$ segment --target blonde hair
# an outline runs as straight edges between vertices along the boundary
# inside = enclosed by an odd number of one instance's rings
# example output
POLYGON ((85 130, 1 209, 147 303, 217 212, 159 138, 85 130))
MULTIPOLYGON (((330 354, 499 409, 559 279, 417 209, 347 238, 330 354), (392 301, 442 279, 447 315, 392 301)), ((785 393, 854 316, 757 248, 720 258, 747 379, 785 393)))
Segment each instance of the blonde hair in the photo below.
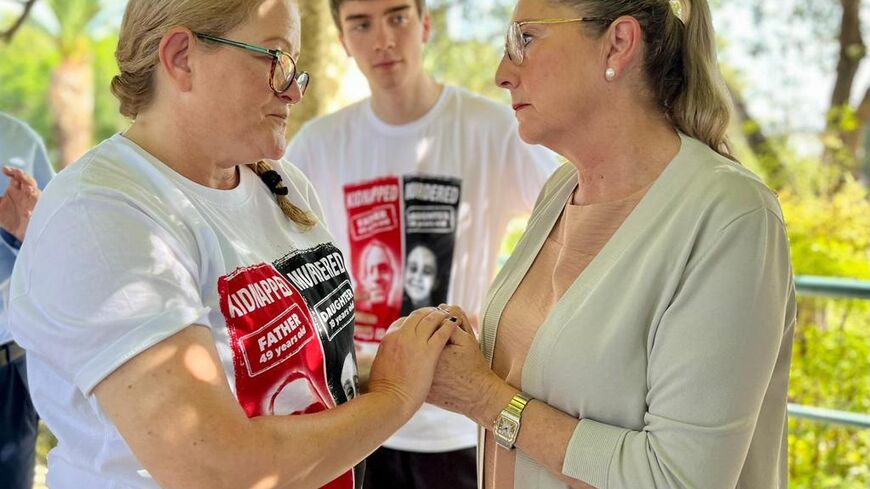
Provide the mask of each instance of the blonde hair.
POLYGON ((284 215, 304 230, 312 229, 318 222, 317 218, 311 213, 303 210, 292 203, 287 196, 289 191, 284 184, 279 174, 275 172, 270 163, 264 160, 262 160, 256 163, 247 165, 250 168, 259 176, 270 189, 284 215))
MULTIPOLYGON (((201 32, 216 36, 221 36, 247 21, 262 1, 244 0, 130 0, 127 5, 120 31, 118 44, 115 55, 120 73, 111 80, 111 91, 120 100, 120 113, 127 117, 134 118, 152 102, 154 95, 154 77, 159 61, 159 45, 164 35, 173 27, 183 26, 194 32, 201 32)), ((266 182, 285 216, 305 230, 312 228, 317 222, 316 218, 294 205, 287 197, 287 189, 281 181, 280 176, 270 186, 266 172, 274 172, 269 162, 262 161, 248 166, 266 182)))
POLYGON ((120 30, 118 43, 115 55, 120 73, 111 80, 111 91, 120 100, 120 111, 122 115, 132 118, 149 105, 154 95, 154 75, 159 62, 159 46, 162 38, 172 27, 183 26, 191 30, 218 36, 230 31, 248 20, 260 2, 248 0, 130 0, 127 5, 120 30))
MULTIPOLYGON (((586 16, 613 19, 623 16, 632 16, 639 22, 644 34, 645 55, 644 68, 649 85, 657 103, 678 130, 707 144, 710 148, 724 156, 733 159, 726 133, 732 113, 730 97, 718 67, 713 27, 709 7, 706 0, 552 0, 558 4, 569 6, 586 16)), ((589 23, 589 29, 597 29, 597 35, 602 35, 609 26, 604 23, 589 23)))

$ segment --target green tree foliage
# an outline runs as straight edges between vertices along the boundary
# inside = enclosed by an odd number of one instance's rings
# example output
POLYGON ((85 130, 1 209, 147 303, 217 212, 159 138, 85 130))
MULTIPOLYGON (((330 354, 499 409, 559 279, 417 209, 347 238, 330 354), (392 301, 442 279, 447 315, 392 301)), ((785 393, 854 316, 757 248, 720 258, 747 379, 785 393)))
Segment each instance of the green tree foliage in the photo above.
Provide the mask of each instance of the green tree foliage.
POLYGON ((92 37, 88 27, 100 11, 100 0, 45 0, 53 14, 57 23, 55 30, 47 26, 45 31, 54 38, 62 60, 54 69, 49 95, 58 145, 60 166, 67 166, 83 155, 93 145, 94 81, 92 37))
MULTIPOLYGON (((61 61, 55 38, 47 33, 44 29, 28 24, 18 31, 10 45, 0 46, 3 61, 0 65, 0 109, 30 124, 45 140, 51 159, 58 165, 57 135, 54 129, 55 117, 51 110, 48 96, 52 83, 52 74, 61 61)), ((95 140, 99 141, 124 128, 126 123, 118 111, 118 102, 108 89, 111 79, 118 71, 113 52, 117 44, 117 34, 111 32, 92 42, 92 62, 94 73, 93 95, 95 100, 94 117, 95 140)))
MULTIPOLYGON (((794 274, 870 279, 870 203, 866 186, 843 173, 839 165, 821 165, 819 158, 800 160, 792 156, 788 165, 789 183, 779 194, 789 234, 794 274)), ((799 297, 788 401, 799 404, 860 413, 870 413, 870 304, 865 300, 799 297)), ((794 489, 854 489, 870 487, 870 431, 827 424, 812 420, 790 419, 789 424, 789 459, 790 487, 794 489)))
MULTIPOLYGON (((870 309, 865 301, 855 299, 835 301, 828 299, 801 298, 799 307, 801 316, 796 329, 789 395, 790 400, 801 404, 855 412, 870 413, 870 385, 867 381, 867 374, 870 369, 870 329, 867 322, 870 309)), ((839 426, 795 418, 789 420, 789 457, 790 487, 794 489, 856 489, 870 487, 870 430, 839 426)))
POLYGON ((496 86, 494 82, 494 74, 503 54, 504 32, 511 15, 506 3, 500 2, 479 4, 455 0, 428 1, 432 22, 432 37, 427 47, 424 62, 425 69, 439 81, 464 87, 472 91, 500 101, 508 101, 507 91, 496 86), (469 19, 481 19, 483 22, 470 22, 469 19))
POLYGON ((52 33, 61 55, 65 57, 86 57, 89 51, 90 38, 87 33, 88 24, 96 17, 100 10, 100 0, 45 0, 48 5, 55 15, 58 22, 58 30, 52 33))
POLYGON ((52 129, 53 121, 50 111, 47 94, 51 83, 51 71, 59 63, 60 57, 51 38, 42 31, 26 24, 18 31, 10 44, 0 47, 0 55, 3 59, 0 63, 0 109, 30 124, 44 139, 51 150, 56 147, 54 133, 52 129))
POLYGON ((77 127, 94 125, 94 133, 87 136, 87 140, 101 140, 123 128, 125 123, 117 111, 118 103, 108 89, 111 78, 118 70, 113 56, 118 34, 110 30, 98 36, 88 34, 87 23, 93 20, 100 5, 95 1, 60 1, 49 2, 59 22, 55 27, 29 19, 8 45, 0 45, 2 60, 0 64, 0 109, 26 121, 43 137, 49 150, 49 154, 56 167, 60 168, 60 136, 58 115, 65 111, 69 112, 70 107, 52 105, 52 92, 57 89, 57 71, 71 61, 93 76, 93 82, 84 86, 95 105, 86 112, 91 120, 86 124, 72 126, 77 127))
POLYGON ((804 169, 812 168, 817 174, 814 178, 807 175, 803 178, 794 179, 800 183, 780 192, 779 196, 788 224, 792 256, 795 273, 799 275, 816 275, 870 279, 870 263, 867 252, 870 247, 870 205, 867 188, 849 177, 840 190, 832 194, 818 191, 821 184, 813 184, 812 180, 821 180, 828 173, 806 163, 804 169))
POLYGON ((105 36, 93 41, 94 84, 95 103, 94 118, 94 141, 102 141, 117 132, 126 128, 129 123, 119 112, 119 100, 112 95, 109 88, 113 77, 119 72, 114 56, 118 39, 116 33, 110 33, 105 36))

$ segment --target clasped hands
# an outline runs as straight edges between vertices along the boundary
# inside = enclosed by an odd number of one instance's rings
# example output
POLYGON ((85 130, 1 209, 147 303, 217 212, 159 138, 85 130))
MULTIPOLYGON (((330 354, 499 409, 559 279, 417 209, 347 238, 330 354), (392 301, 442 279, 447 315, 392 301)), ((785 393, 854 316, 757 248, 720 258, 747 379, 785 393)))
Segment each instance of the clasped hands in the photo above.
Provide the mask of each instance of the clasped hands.
POLYGON ((492 372, 482 352, 467 315, 457 306, 442 305, 437 308, 421 308, 393 323, 380 345, 372 366, 368 390, 393 393, 415 413, 423 401, 466 416, 479 423, 483 421, 483 411, 492 394, 503 381, 492 372))

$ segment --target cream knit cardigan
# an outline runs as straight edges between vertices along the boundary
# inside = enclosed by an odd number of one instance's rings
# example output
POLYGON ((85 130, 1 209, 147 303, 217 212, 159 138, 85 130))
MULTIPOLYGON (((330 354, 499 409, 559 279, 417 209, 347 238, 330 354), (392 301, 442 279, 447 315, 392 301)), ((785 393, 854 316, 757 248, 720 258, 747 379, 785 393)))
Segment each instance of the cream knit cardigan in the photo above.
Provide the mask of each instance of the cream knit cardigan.
MULTIPOLYGON (((602 489, 786 489, 786 398, 795 312, 794 288, 786 233, 777 197, 744 167, 718 155, 700 142, 682 134, 681 149, 610 240, 556 304, 536 334, 522 372, 522 387, 526 393, 580 420, 568 446, 562 473, 602 489)), ((503 309, 539 251, 578 181, 574 166, 565 165, 552 176, 539 197, 526 232, 494 282, 483 307, 481 345, 490 362, 503 309)), ((568 487, 519 450, 514 478, 516 489, 543 489, 568 487)))

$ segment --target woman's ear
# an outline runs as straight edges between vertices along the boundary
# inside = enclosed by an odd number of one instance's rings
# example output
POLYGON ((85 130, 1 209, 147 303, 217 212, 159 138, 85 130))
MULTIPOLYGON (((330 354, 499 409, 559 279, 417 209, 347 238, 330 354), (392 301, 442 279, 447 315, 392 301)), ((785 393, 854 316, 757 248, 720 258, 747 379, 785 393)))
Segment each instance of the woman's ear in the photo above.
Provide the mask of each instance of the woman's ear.
POLYGON ((612 22, 606 34, 606 47, 607 51, 606 70, 602 73, 610 81, 619 79, 629 68, 635 64, 640 57, 642 50, 643 31, 637 19, 631 16, 621 16, 612 22))
POLYGON ((160 68, 166 79, 180 91, 184 92, 192 90, 193 69, 191 61, 192 46, 195 41, 195 35, 188 29, 181 27, 175 27, 166 33, 161 40, 159 47, 160 68))

